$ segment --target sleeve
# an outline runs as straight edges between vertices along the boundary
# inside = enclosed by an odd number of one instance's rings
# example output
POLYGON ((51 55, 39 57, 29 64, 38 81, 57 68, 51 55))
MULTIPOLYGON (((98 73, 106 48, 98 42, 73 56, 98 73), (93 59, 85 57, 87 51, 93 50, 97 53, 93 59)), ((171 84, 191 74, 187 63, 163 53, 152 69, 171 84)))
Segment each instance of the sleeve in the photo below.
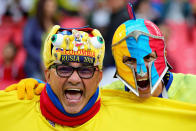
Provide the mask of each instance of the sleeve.
POLYGON ((112 83, 102 87, 100 88, 104 89, 109 89, 120 90, 125 91, 125 87, 123 83, 119 80, 113 82, 112 83))
POLYGON ((177 74, 173 73, 173 81, 171 85, 171 86, 168 91, 168 95, 169 99, 172 99, 186 102, 196 104, 196 87, 195 89, 196 81, 196 75, 186 74, 187 75, 179 73, 177 74))
POLYGON ((18 100, 16 91, 7 92, 3 91, 0 91, 0 116, 1 130, 7 130, 8 128, 14 128, 14 125, 18 124, 16 123, 21 123, 25 121, 28 116, 27 114, 31 113, 34 108, 35 108, 35 103, 36 105, 35 99, 37 102, 37 98, 36 98, 32 100, 18 100), (10 124, 13 124, 12 127, 10 127, 10 124))

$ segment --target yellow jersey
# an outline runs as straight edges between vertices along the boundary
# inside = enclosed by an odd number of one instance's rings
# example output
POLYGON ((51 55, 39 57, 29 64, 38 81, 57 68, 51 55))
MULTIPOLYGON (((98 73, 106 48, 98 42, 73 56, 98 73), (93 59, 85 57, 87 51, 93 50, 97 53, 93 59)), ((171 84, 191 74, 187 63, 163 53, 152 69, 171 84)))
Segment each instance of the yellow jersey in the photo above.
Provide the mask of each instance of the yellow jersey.
POLYGON ((55 123, 55 124, 45 119, 40 110, 40 98, 38 95, 31 100, 18 100, 16 91, 6 92, 0 90, 0 130, 3 131, 53 131, 132 131, 143 131, 141 130, 150 131, 156 130, 161 131, 196 131, 196 105, 170 100, 168 99, 152 97, 148 99, 142 99, 128 92, 116 90, 108 90, 104 89, 100 91, 101 103, 101 107, 98 113, 91 119, 85 123, 79 126, 75 127, 69 127, 60 125, 55 123))

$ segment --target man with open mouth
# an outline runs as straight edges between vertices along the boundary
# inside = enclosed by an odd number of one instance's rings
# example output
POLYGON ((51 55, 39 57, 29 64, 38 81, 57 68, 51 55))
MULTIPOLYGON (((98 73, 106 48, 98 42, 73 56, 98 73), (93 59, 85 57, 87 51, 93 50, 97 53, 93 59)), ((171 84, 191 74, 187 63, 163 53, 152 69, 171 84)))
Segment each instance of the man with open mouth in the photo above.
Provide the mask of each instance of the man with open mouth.
MULTIPOLYGON (((141 19, 137 19, 133 17, 133 20, 126 21, 118 27, 115 33, 113 38, 112 49, 117 71, 115 75, 118 78, 125 84, 125 90, 130 91, 134 93, 140 97, 147 98, 151 96, 159 96, 163 91, 163 84, 161 81, 169 68, 165 56, 165 51, 164 38, 161 32, 157 26, 151 22, 147 20, 141 19)), ((163 95, 167 98, 167 93, 166 95, 164 91, 163 95)))
POLYGON ((117 88, 121 87, 122 90, 128 91, 133 93, 141 98, 148 98, 152 96, 173 99, 196 104, 196 98, 194 95, 196 92, 196 88, 194 88, 196 83, 196 75, 188 75, 172 73, 168 71, 171 67, 168 63, 166 57, 166 48, 163 35, 159 28, 155 24, 148 20, 142 19, 136 19, 134 12, 130 5, 128 5, 128 9, 131 21, 129 20, 121 24, 117 29, 114 34, 112 44, 112 52, 115 60, 116 68, 116 72, 115 77, 117 77, 120 81, 113 82, 111 85, 104 87, 107 88, 117 88))

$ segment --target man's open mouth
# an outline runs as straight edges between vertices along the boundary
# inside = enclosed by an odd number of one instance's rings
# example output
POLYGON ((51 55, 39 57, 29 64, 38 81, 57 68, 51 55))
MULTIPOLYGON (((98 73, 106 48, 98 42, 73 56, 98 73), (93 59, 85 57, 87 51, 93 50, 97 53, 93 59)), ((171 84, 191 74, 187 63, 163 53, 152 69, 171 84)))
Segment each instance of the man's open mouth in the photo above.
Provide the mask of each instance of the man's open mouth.
POLYGON ((66 98, 67 99, 71 102, 76 102, 80 100, 83 94, 83 91, 79 89, 66 89, 64 92, 64 94, 66 98))
POLYGON ((150 87, 150 86, 149 82, 150 84, 149 79, 139 79, 137 80, 137 84, 139 88, 139 89, 144 90, 149 87, 150 87))

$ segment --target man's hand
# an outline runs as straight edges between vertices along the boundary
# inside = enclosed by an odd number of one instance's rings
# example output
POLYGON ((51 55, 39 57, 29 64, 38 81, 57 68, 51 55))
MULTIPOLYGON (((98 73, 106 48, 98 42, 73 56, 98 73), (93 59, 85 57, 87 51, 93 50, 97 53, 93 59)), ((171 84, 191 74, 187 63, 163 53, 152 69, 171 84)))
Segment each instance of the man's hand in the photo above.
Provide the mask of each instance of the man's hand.
POLYGON ((15 90, 17 90, 18 98, 20 99, 24 99, 26 94, 27 98, 27 99, 31 100, 32 98, 33 100, 34 94, 39 95, 40 95, 45 85, 45 83, 40 80, 38 80, 31 78, 25 78, 27 79, 22 79, 19 83, 10 85, 11 86, 9 86, 4 90, 7 92, 15 90))

